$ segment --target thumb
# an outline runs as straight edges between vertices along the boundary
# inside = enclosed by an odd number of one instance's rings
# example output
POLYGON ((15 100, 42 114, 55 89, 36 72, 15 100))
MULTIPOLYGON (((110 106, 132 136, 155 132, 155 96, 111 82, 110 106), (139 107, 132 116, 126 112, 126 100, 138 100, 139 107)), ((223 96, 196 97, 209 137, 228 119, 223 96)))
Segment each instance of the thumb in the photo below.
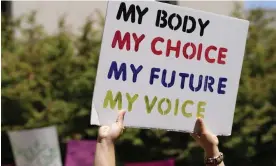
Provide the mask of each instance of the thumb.
POLYGON ((124 116, 125 116, 126 111, 122 110, 119 112, 119 113, 116 121, 119 126, 122 127, 123 127, 124 116))
POLYGON ((189 134, 192 136, 195 141, 200 142, 200 138, 197 134, 193 133, 189 134))
POLYGON ((196 126, 195 124, 196 128, 196 129, 199 134, 206 133, 207 131, 207 130, 202 119, 200 118, 198 118, 196 122, 196 126))

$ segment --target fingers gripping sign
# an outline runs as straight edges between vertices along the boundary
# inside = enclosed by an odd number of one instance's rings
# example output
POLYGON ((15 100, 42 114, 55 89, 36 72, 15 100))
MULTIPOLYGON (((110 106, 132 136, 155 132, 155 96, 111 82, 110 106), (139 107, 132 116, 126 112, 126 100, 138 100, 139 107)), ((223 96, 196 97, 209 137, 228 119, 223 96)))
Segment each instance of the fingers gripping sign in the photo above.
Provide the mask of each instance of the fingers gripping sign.
MULTIPOLYGON (((213 160, 218 160, 217 163, 220 163, 216 165, 222 166, 224 165, 222 161, 223 159, 223 154, 219 152, 218 146, 219 142, 218 138, 214 135, 208 131, 202 119, 200 117, 196 122, 194 131, 191 135, 199 145, 203 148, 205 152, 205 156, 208 158, 206 159, 210 158, 213 160)), ((210 160, 207 160, 204 162, 208 161, 210 160)))
POLYGON ((203 120, 200 118, 198 119, 197 120, 195 126, 195 131, 191 135, 202 148, 206 150, 208 149, 212 149, 212 148, 217 146, 219 142, 218 143, 218 138, 207 130, 205 125, 204 124, 203 120))
POLYGON ((126 111, 120 111, 118 114, 116 122, 108 126, 101 126, 99 129, 98 138, 96 148, 95 160, 94 165, 97 166, 115 166, 115 154, 114 143, 116 139, 120 136, 123 130, 123 122, 126 111))
POLYGON ((118 115, 116 122, 114 123, 110 126, 101 126, 99 130, 99 138, 100 140, 104 138, 105 139, 112 141, 116 140, 120 135, 123 131, 124 127, 123 124, 124 116, 126 112, 126 111, 123 110, 119 112, 118 115))

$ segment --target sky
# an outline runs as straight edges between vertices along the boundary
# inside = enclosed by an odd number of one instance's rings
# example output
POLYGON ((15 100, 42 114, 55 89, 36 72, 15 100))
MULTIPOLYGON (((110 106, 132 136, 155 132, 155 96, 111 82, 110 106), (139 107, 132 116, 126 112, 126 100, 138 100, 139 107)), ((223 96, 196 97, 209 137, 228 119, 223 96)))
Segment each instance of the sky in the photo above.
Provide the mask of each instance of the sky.
POLYGON ((275 9, 276 11, 276 2, 275 0, 273 1, 245 1, 245 8, 250 9, 258 7, 260 7, 268 9, 275 9))

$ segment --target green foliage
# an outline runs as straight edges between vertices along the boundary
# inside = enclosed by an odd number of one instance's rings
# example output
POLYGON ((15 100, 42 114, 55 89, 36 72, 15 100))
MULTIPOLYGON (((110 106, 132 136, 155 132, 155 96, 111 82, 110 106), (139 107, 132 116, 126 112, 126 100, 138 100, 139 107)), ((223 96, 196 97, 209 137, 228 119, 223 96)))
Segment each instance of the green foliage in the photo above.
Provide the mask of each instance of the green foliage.
POLYGON ((3 27, 2 32, 2 68, 2 130, 10 130, 26 128, 33 128, 51 125, 57 125, 62 140, 73 138, 80 138, 86 135, 89 128, 89 119, 92 95, 96 73, 101 37, 101 31, 94 28, 95 21, 88 18, 79 36, 73 34, 67 29, 65 19, 60 19, 58 26, 58 32, 50 35, 46 33, 41 25, 37 24, 35 17, 35 12, 16 20, 7 22, 2 22, 3 27), (12 39, 12 35, 17 33, 12 39), (21 23, 25 23, 24 27, 21 23))
POLYGON ((250 161, 256 165, 276 165, 276 159, 272 157, 276 150, 276 102, 276 43, 276 31, 275 27, 270 26, 270 23, 275 20, 266 17, 264 12, 258 9, 250 12, 247 18, 250 22, 247 44, 240 84, 239 92, 237 100, 237 104, 234 121, 233 131, 231 137, 223 139, 223 147, 231 151, 236 156, 236 160, 231 159, 229 163, 238 164, 240 159, 243 158, 246 163, 250 161))
MULTIPOLYGON (((54 34, 47 34, 40 25, 35 22, 35 13, 10 21, 2 20, 2 34, 1 38, 2 52, 2 131, 20 129, 41 127, 51 125, 57 125, 61 140, 88 138, 96 138, 96 129, 89 126, 90 109, 101 39, 101 29, 94 28, 96 24, 102 24, 103 18, 99 15, 100 22, 88 19, 81 31, 80 35, 73 34, 67 29, 65 19, 60 19, 58 32, 54 34), (17 33, 21 34, 14 37, 17 33)), ((254 10, 245 18, 251 21, 249 31, 235 114, 232 136, 220 138, 220 148, 226 155, 225 161, 227 165, 243 166, 248 165, 276 165, 275 153, 276 149, 276 47, 276 29, 268 25, 272 21, 266 18, 262 10, 254 10)), ((175 157, 178 165, 203 165, 203 152, 187 134, 160 130, 146 130, 130 128, 126 130, 117 143, 117 152, 118 164, 127 161, 147 161, 175 157)), ((235 17, 241 17, 240 11, 236 10, 235 17)))

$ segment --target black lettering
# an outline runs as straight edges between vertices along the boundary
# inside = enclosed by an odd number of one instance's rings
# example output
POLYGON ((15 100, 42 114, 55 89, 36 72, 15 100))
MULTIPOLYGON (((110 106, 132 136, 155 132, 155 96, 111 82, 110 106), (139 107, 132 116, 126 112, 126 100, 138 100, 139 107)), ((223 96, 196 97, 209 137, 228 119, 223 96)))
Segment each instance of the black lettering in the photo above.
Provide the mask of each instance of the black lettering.
MULTIPOLYGON (((202 18, 196 18, 195 20, 195 17, 187 15, 182 16, 176 13, 173 13, 171 14, 164 10, 158 10, 157 12, 155 25, 160 28, 164 28, 168 26, 168 28, 174 31, 175 31, 182 28, 182 31, 186 33, 192 33, 198 28, 200 32, 199 35, 203 37, 206 27, 210 24, 210 20, 203 21, 202 18)), ((143 15, 140 16, 143 17, 143 15)))
POLYGON ((202 19, 198 19, 200 27, 200 36, 203 36, 204 34, 204 29, 209 25, 210 21, 208 20, 204 22, 206 23, 203 23, 202 19))
POLYGON ((140 6, 137 5, 136 8, 137 11, 139 16, 138 17, 138 24, 141 24, 142 22, 143 16, 148 12, 148 8, 147 7, 142 11, 141 12, 140 6))
POLYGON ((182 31, 185 32, 186 32, 187 25, 188 17, 189 16, 184 16, 183 26, 182 31))
POLYGON ((196 26, 196 20, 193 18, 195 17, 189 16, 189 20, 191 21, 192 25, 190 29, 187 29, 187 33, 191 33, 195 30, 196 26))
POLYGON ((120 5, 116 18, 118 19, 116 20, 120 20, 120 19, 123 13, 124 22, 125 21, 126 23, 131 15, 131 22, 134 23, 135 21, 135 5, 131 4, 127 12, 126 9, 126 5, 123 1, 120 5))
POLYGON ((173 14, 169 16, 168 21, 168 25, 170 29, 175 30, 179 29, 179 28, 181 25, 182 21, 181 17, 177 14, 173 13, 173 14), (178 21, 176 26, 174 27, 172 24, 173 18, 176 17, 178 21))
POLYGON ((167 19, 166 21, 167 13, 165 10, 160 11, 162 10, 158 10, 156 20, 156 26, 161 28, 165 28, 167 24, 167 19), (161 25, 160 20, 164 21, 163 22, 161 25), (162 13, 162 17, 161 15, 162 13))

